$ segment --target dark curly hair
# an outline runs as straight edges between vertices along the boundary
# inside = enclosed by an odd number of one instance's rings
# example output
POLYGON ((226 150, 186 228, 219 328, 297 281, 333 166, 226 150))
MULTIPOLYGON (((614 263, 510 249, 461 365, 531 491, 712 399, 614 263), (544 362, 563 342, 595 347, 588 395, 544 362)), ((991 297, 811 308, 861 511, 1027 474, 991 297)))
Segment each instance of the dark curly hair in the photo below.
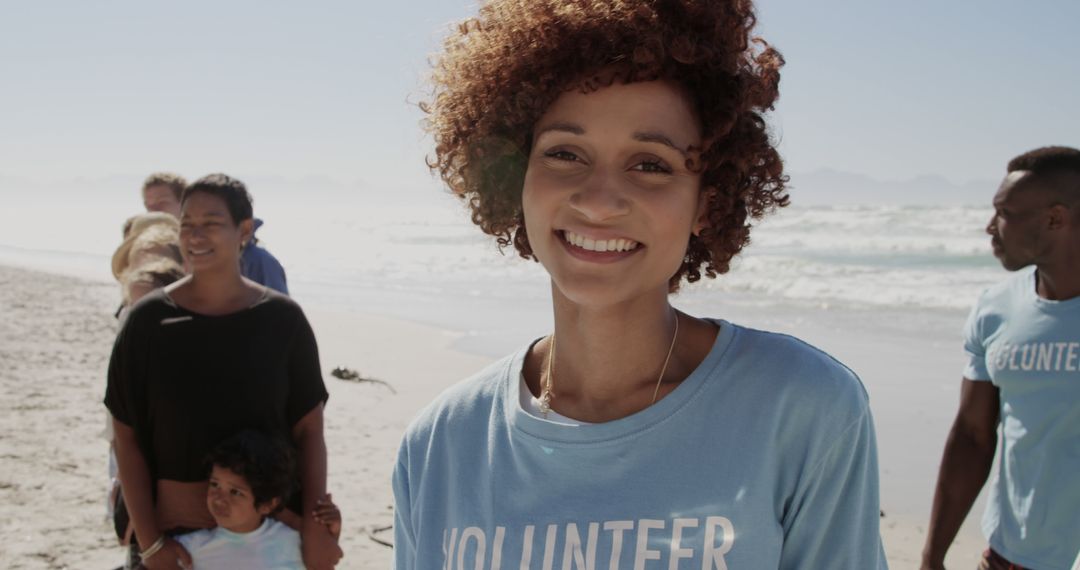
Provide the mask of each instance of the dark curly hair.
POLYGON ((590 91, 618 81, 626 83, 664 79, 682 86, 690 96, 702 126, 703 141, 690 165, 702 174, 702 186, 715 188, 708 202, 708 227, 691 239, 680 269, 669 281, 673 292, 684 276, 690 283, 706 277, 728 272, 731 260, 750 242, 750 221, 789 203, 782 163, 762 116, 777 101, 781 54, 751 33, 756 21, 752 0, 492 0, 481 7, 477 17, 462 22, 445 42, 443 53, 434 61, 432 98, 420 105, 435 141, 435 156, 427 161, 453 192, 468 202, 473 222, 489 235, 495 236, 500 249, 512 244, 523 258, 535 259, 524 228, 521 196, 534 124, 561 93, 575 89, 590 91))
POLYGON ((295 456, 291 445, 281 437, 272 436, 259 431, 249 429, 240 432, 217 445, 209 454, 206 461, 209 470, 214 466, 227 469, 243 478, 250 486, 256 506, 264 505, 276 498, 280 500, 277 510, 282 508, 293 493, 295 479, 295 456))

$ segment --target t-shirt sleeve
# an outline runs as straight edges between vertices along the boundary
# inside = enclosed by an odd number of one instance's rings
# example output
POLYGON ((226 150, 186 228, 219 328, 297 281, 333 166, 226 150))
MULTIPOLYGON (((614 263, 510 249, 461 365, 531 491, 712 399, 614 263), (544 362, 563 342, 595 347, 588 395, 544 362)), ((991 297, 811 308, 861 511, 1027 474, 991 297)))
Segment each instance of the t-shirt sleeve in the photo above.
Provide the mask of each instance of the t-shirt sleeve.
POLYGON ((870 412, 867 406, 860 416, 837 437, 825 454, 800 482, 787 515, 783 522, 785 535, 779 568, 785 570, 828 568, 842 570, 879 570, 888 569, 880 537, 878 469, 874 427, 870 412))
POLYGON ((290 350, 289 365, 289 397, 287 407, 287 419, 290 426, 294 425, 316 406, 327 401, 328 395, 322 377, 316 340, 312 328, 303 313, 298 310, 296 329, 290 350))
POLYGON ((201 556, 203 547, 209 542, 213 535, 213 531, 208 529, 204 529, 183 534, 173 537, 192 557, 196 563, 195 567, 198 568, 198 560, 201 556))
POLYGON ((965 365, 963 371, 963 377, 971 380, 982 381, 990 381, 990 376, 986 363, 986 356, 980 316, 981 297, 979 301, 971 311, 964 328, 964 341, 965 365))
POLYGON ((416 546, 415 535, 410 514, 411 510, 411 499, 410 495, 406 448, 403 444, 393 475, 392 484, 394 499, 394 555, 393 570, 413 570, 416 566, 416 546))
POLYGON ((145 347, 136 346, 140 338, 136 315, 130 315, 115 339, 107 371, 107 382, 104 403, 113 418, 129 426, 134 426, 136 411, 139 405, 141 389, 138 363, 145 355, 145 347))

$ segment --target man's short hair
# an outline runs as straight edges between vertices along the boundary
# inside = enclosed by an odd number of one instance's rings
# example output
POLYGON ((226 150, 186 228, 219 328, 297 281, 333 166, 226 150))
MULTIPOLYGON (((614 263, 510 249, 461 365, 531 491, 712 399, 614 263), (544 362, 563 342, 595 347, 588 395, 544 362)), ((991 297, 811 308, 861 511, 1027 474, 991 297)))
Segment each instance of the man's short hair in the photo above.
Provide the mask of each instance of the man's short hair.
POLYGON ((143 193, 147 189, 154 186, 167 186, 172 192, 178 201, 181 199, 182 193, 187 185, 186 180, 181 176, 177 174, 168 172, 156 172, 147 177, 143 183, 142 189, 143 193))
POLYGON ((1073 207, 1080 203, 1080 151, 1074 148, 1062 146, 1048 146, 1032 150, 1013 158, 1008 165, 1007 172, 1025 171, 1031 172, 1033 176, 1041 177, 1049 177, 1049 184, 1043 185, 1048 189, 1068 206, 1073 207))
POLYGON ((1030 171, 1036 174, 1042 174, 1061 171, 1067 171, 1080 174, 1080 150, 1063 146, 1048 146, 1032 150, 1013 158, 1008 164, 1007 172, 1022 171, 1030 171))
POLYGON ((180 201, 182 206, 195 192, 202 192, 219 197, 225 202, 234 225, 253 218, 253 200, 248 192, 244 183, 223 173, 214 173, 203 177, 188 185, 184 190, 180 201))

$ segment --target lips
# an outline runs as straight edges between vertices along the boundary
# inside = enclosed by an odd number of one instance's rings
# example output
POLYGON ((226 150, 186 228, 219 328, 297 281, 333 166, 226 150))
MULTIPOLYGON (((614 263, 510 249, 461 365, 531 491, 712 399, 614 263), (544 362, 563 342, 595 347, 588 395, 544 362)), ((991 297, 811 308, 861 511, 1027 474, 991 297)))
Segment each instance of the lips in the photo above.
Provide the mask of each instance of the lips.
POLYGON ((626 238, 594 238, 568 230, 561 231, 563 240, 571 245, 588 251, 601 252, 621 252, 630 251, 636 249, 640 244, 633 240, 626 238))
POLYGON ((555 233, 565 250, 573 257, 580 260, 595 263, 613 263, 632 256, 646 247, 635 240, 619 236, 592 236, 567 230, 557 230, 555 233))

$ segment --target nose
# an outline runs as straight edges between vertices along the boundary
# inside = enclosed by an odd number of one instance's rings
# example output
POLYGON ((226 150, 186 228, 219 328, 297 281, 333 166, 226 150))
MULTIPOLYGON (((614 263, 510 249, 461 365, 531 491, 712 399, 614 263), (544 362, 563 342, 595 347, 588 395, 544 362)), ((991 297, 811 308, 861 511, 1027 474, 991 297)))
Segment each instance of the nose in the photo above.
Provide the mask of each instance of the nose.
POLYGON ((182 234, 185 233, 188 240, 196 240, 204 238, 204 230, 198 226, 194 225, 184 231, 182 229, 182 234))
POLYGON ((630 203, 619 183, 618 174, 609 172, 603 169, 597 169, 584 181, 584 185, 571 195, 569 201, 570 206, 591 221, 603 221, 629 213, 630 203))
POLYGON ((990 235, 995 236, 997 235, 996 226, 996 215, 992 216, 985 228, 985 232, 990 235))

